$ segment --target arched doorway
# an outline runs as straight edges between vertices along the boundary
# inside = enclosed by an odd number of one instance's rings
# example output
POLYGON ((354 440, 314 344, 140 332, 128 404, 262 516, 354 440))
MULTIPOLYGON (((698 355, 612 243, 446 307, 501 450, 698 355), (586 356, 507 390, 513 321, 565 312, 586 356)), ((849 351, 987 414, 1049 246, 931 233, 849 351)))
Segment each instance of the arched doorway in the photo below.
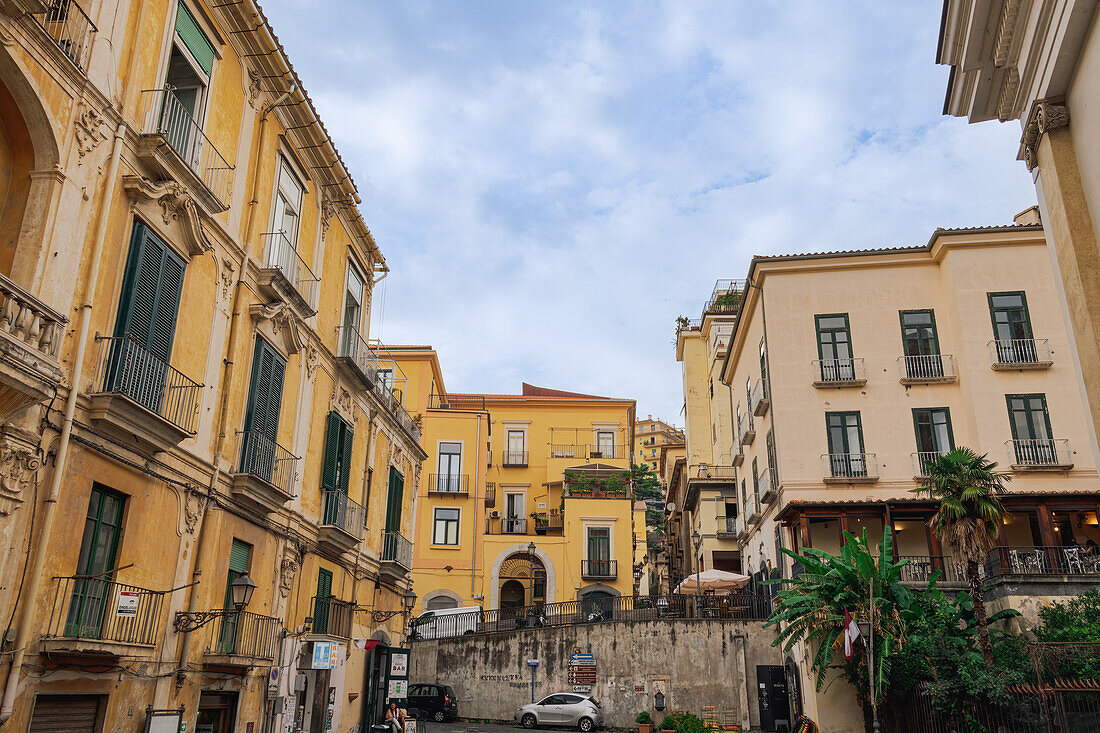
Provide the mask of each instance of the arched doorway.
POLYGON ((533 554, 525 552, 511 555, 500 564, 499 579, 499 608, 504 609, 513 609, 533 605, 538 605, 546 602, 546 570, 541 560, 533 554))
POLYGON ((596 590, 584 594, 581 599, 581 611, 584 619, 593 622, 613 619, 615 606, 615 596, 610 591, 596 590))
POLYGON ((19 108, 6 85, 0 80, 0 273, 12 275, 17 245, 30 192, 31 179, 29 175, 35 164, 34 151, 30 135, 19 108))

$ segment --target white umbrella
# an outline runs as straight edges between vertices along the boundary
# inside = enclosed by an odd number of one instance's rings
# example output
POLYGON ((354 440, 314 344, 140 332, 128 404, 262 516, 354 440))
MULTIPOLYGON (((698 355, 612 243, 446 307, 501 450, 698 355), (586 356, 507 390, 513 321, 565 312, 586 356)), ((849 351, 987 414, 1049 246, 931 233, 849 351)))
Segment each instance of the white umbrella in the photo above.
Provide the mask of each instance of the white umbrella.
POLYGON ((749 576, 714 569, 710 569, 687 577, 676 587, 675 594, 687 594, 705 591, 711 591, 727 593, 744 587, 750 580, 749 576))

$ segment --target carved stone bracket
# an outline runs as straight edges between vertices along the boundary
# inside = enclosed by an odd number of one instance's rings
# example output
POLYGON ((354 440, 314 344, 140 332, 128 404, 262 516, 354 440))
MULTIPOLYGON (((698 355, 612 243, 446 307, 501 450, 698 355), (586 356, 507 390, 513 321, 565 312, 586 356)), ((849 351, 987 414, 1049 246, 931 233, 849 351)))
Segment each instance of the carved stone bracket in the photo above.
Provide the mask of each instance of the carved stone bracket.
POLYGON ((332 217, 336 215, 336 206, 334 202, 327 197, 322 197, 321 214, 320 220, 321 224, 321 237, 323 241, 327 236, 332 217))
POLYGON ((293 588, 294 579, 298 571, 300 566, 298 553, 292 545, 288 545, 281 560, 279 569, 280 585, 280 593, 283 598, 288 597, 293 588))
POLYGON ((316 374, 319 363, 319 351, 314 343, 310 343, 304 353, 304 363, 306 371, 307 379, 312 380, 316 374))
POLYGON ((257 324, 268 323, 272 336, 280 339, 286 352, 290 354, 296 354, 304 347, 305 342, 300 329, 300 320, 288 304, 281 302, 265 304, 254 304, 250 306, 250 311, 253 321, 257 324))
POLYGON ((82 101, 80 111, 76 117, 74 124, 74 132, 79 154, 78 164, 83 161, 84 156, 95 150, 108 137, 102 128, 108 123, 97 110, 82 101))
POLYGON ((222 301, 228 301, 231 293, 234 280, 233 276, 234 272, 233 263, 229 258, 223 258, 221 263, 220 284, 220 293, 222 301))
POLYGON ((193 535, 195 532, 204 509, 206 505, 206 498, 199 494, 188 491, 184 501, 184 523, 186 532, 193 535))
POLYGON ((1029 171, 1034 169, 1038 163, 1037 154, 1039 143, 1043 135, 1069 124, 1069 117, 1068 110, 1064 105, 1053 104, 1043 100, 1037 100, 1033 105, 1021 139, 1021 143, 1024 149, 1024 159, 1029 171))
POLYGON ((12 514, 26 500, 25 491, 30 484, 41 464, 38 452, 35 446, 7 435, 0 437, 0 515, 6 516, 12 514))
POLYGON ((261 91, 262 77, 259 72, 251 68, 247 69, 248 83, 247 89, 248 97, 248 104, 255 110, 259 110, 259 99, 261 91))
POLYGON ((138 203, 154 201, 160 206, 162 222, 166 226, 177 223, 182 234, 182 243, 190 257, 200 255, 213 248, 202 227, 199 211, 192 196, 183 185, 175 181, 155 182, 137 175, 125 175, 123 179, 123 186, 131 199, 138 203))
POLYGON ((349 391, 339 384, 334 384, 330 400, 330 409, 336 412, 340 415, 350 424, 354 424, 354 399, 349 391))

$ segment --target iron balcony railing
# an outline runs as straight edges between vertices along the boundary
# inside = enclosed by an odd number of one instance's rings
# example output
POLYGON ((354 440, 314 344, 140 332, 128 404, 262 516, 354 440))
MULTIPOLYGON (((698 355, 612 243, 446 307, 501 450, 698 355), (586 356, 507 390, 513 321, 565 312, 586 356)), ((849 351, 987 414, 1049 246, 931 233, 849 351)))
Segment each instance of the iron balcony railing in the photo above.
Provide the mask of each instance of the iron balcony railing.
POLYGON ((251 475, 264 481, 290 496, 295 475, 295 468, 298 458, 259 430, 239 431, 239 473, 251 475))
POLYGON ((866 382, 866 372, 863 358, 843 358, 839 359, 819 359, 812 362, 813 381, 815 386, 829 386, 858 385, 866 382))
POLYGON ((752 443, 755 437, 755 430, 753 418, 751 414, 742 414, 738 421, 738 437, 741 444, 748 445, 752 443))
POLYGON ((585 456, 586 446, 582 444, 549 443, 549 454, 551 458, 583 459, 585 456))
POLYGON ((441 395, 433 393, 429 397, 429 402, 428 409, 443 409, 466 410, 485 411, 485 401, 483 396, 469 395, 441 395))
POLYGON ((212 643, 208 650, 209 654, 238 656, 261 660, 274 660, 277 655, 280 642, 282 638, 283 623, 280 619, 245 611, 235 611, 222 616, 218 621, 216 633, 212 638, 212 643))
POLYGON ((372 386, 376 379, 378 367, 378 358, 375 352, 361 336, 357 328, 351 324, 337 328, 340 346, 339 355, 353 365, 368 386, 372 386))
POLYGON ((363 506, 352 500, 343 491, 333 490, 323 491, 323 513, 320 527, 334 527, 357 539, 361 539, 365 523, 366 510, 363 506))
POLYGON ((992 576, 1008 574, 1023 575, 1100 575, 1100 553, 1081 547, 1049 546, 1002 546, 994 549, 985 565, 986 574, 992 576))
POLYGON ((713 479, 723 479, 736 480, 736 466, 720 466, 700 465, 697 470, 696 478, 713 479))
POLYGON ((592 560, 581 560, 581 577, 587 579, 613 579, 617 578, 617 560, 612 559, 598 560, 592 560))
POLYGON ((1067 439, 1018 439, 1006 441, 1012 467, 1018 469, 1071 467, 1073 463, 1072 453, 1067 439))
POLYGON ((151 646, 157 645, 160 630, 164 625, 161 613, 165 593, 119 583, 100 575, 93 576, 54 577, 56 583, 55 594, 51 611, 48 635, 56 638, 79 639, 151 646))
POLYGON ((555 534, 560 533, 563 529, 563 518, 559 511, 555 509, 548 512, 538 512, 532 517, 536 534, 555 534))
POLYGON ((709 313, 728 314, 733 314, 737 312, 746 286, 746 280, 730 279, 718 279, 715 284, 710 298, 706 301, 703 311, 704 316, 709 313))
POLYGON ((73 0, 50 0, 48 11, 33 14, 33 16, 62 51, 81 71, 87 72, 92 40, 97 29, 80 5, 73 0))
POLYGON ((277 269, 294 289, 310 311, 316 312, 319 287, 319 280, 298 253, 294 245, 282 230, 261 235, 265 242, 265 263, 268 269, 277 269))
POLYGON ((526 467, 528 464, 528 452, 524 451, 504 451, 502 463, 502 467, 526 467))
POLYGON ((400 403, 389 386, 383 380, 377 380, 374 386, 374 393, 387 411, 391 413, 397 422, 419 443, 422 434, 420 426, 412 418, 400 403))
POLYGON ((385 562, 394 562, 406 569, 411 569, 412 543, 397 532, 390 532, 382 532, 382 554, 381 559, 385 562))
POLYGON ((220 211, 228 210, 231 197, 233 166, 230 166, 204 133, 201 126, 176 95, 173 88, 143 90, 143 133, 161 135, 169 146, 196 175, 221 206, 220 211))
POLYGON ((737 517, 723 516, 716 517, 716 531, 719 536, 726 535, 736 535, 738 532, 737 517))
POLYGON ((957 376, 954 357, 952 354, 929 354, 925 355, 904 355, 898 358, 899 370, 899 378, 902 383, 923 383, 946 382, 954 381, 957 376))
POLYGON ((624 445, 620 444, 610 445, 606 444, 598 445, 592 445, 590 444, 586 446, 589 458, 614 459, 621 459, 626 457, 626 449, 624 445))
POLYGON ((599 595, 570 601, 529 605, 517 608, 504 608, 424 618, 410 622, 408 637, 410 641, 460 636, 469 633, 496 633, 531 628, 576 626, 600 623, 690 619, 765 620, 771 615, 773 607, 771 594, 740 591, 726 595, 684 593, 668 595, 611 596, 599 595))
POLYGON ((1036 368, 1049 366, 1053 363, 1048 339, 1004 339, 989 341, 989 347, 992 361, 994 368, 1036 368))
POLYGON ((485 487, 485 507, 493 507, 496 503, 496 487, 495 482, 486 482, 485 487))
POLYGON ((312 633, 342 638, 350 638, 355 607, 353 603, 341 600, 331 596, 314 596, 311 603, 312 633))
POLYGON ((878 478, 876 453, 834 453, 832 454, 822 454, 823 476, 826 481, 863 481, 874 480, 878 478))
POLYGON ((98 385, 95 394, 120 395, 150 411, 190 434, 194 434, 202 386, 187 377, 163 360, 153 354, 137 341, 127 336, 107 337, 96 334, 99 351, 98 385))
POLYGON ((487 528, 487 534, 527 534, 527 518, 506 517, 499 520, 498 531, 494 533, 492 521, 489 522, 487 528))
POLYGON ((770 396, 768 393, 766 382, 762 377, 755 382, 751 391, 751 403, 750 408, 753 415, 760 417, 766 414, 770 406, 770 396))
POLYGON ((458 495, 466 496, 469 492, 469 475, 463 474, 429 474, 428 489, 429 494, 435 494, 458 495))
POLYGON ((911 454, 914 476, 919 478, 923 478, 929 476, 929 464, 933 463, 947 453, 947 450, 936 450, 934 451, 919 451, 911 454))
POLYGON ((941 582, 950 582, 954 583, 966 581, 966 571, 965 564, 950 556, 897 555, 895 560, 902 561, 909 561, 901 567, 900 580, 905 582, 925 584, 938 572, 937 578, 941 582))

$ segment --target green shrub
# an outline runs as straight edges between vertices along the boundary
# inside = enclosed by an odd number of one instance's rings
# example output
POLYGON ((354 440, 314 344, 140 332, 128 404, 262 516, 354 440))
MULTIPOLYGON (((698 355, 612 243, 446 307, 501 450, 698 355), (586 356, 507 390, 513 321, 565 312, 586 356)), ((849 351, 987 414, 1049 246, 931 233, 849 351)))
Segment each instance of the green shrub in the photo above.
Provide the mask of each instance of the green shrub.
POLYGON ((637 716, 635 722, 640 725, 653 725, 653 719, 648 711, 641 711, 637 716))
POLYGON ((677 716, 670 715, 666 715, 659 726, 660 730, 677 730, 677 716))
POLYGON ((693 714, 688 713, 677 718, 676 733, 705 733, 706 728, 702 720, 693 714))

